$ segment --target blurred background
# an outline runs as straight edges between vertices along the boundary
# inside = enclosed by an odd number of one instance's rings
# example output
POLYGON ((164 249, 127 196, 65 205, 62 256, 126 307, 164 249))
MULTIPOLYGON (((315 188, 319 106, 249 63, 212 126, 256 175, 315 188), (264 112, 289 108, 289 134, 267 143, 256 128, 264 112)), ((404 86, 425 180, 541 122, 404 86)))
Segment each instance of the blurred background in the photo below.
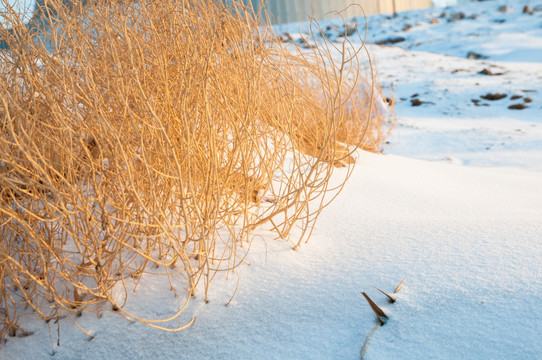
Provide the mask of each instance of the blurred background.
MULTIPOLYGON (((470 0, 265 0, 243 0, 247 5, 251 5, 255 9, 263 9, 265 5, 267 10, 274 18, 278 23, 296 22, 307 21, 309 16, 317 19, 330 18, 336 17, 333 12, 344 9, 346 9, 343 15, 346 18, 358 16, 362 16, 364 11, 366 15, 375 14, 390 14, 397 12, 434 6, 446 6, 469 1, 470 0), (361 6, 349 6, 353 4, 357 4, 361 6)), ((24 17, 26 23, 32 16, 35 0, 0 0, 0 11, 5 11, 9 5, 16 11, 24 17)))

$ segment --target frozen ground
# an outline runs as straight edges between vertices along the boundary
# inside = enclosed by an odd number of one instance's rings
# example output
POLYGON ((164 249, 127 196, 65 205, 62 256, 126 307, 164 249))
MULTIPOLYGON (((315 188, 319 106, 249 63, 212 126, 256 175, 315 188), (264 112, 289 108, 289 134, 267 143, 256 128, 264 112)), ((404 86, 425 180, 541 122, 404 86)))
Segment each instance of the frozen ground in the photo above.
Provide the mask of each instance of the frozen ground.
MULTIPOLYGON (((394 46, 370 47, 377 61, 381 82, 394 89, 401 129, 395 132, 391 146, 385 150, 390 153, 430 160, 450 159, 467 165, 484 166, 511 166, 541 171, 542 167, 542 103, 539 98, 542 85, 542 2, 530 1, 488 1, 469 4, 459 7, 442 8, 404 13, 397 19, 380 15, 369 19, 369 42, 376 42, 404 38, 394 46), (504 99, 490 101, 480 97, 489 94, 506 94, 504 99), (522 110, 510 110, 508 106, 521 104, 527 107, 522 110), (423 104, 412 108, 412 100, 418 98, 423 104), (533 13, 522 13, 527 4, 533 13)), ((363 26, 365 20, 357 19, 363 26)))
MULTIPOLYGON (((53 357, 60 359, 359 359, 364 342, 377 320, 360 292, 365 291, 390 317, 385 325, 375 330, 366 347, 365 359, 534 359, 542 357, 542 267, 542 66, 542 1, 485 1, 460 7, 404 13, 394 20, 380 15, 369 18, 371 43, 399 35, 406 39, 394 45, 370 45, 385 92, 396 97, 399 123, 382 155, 360 153, 356 168, 343 193, 325 210, 309 243, 294 252, 288 243, 271 238, 263 229, 254 239, 249 266, 241 267, 239 287, 232 302, 226 306, 237 284, 237 276, 215 281, 209 305, 200 296, 191 302, 182 322, 196 316, 195 324, 183 332, 169 333, 122 321, 114 314, 106 312, 101 319, 87 312, 77 321, 95 336, 91 341, 66 318, 57 324, 23 320, 23 328, 35 334, 24 338, 10 338, 0 351, 1 359, 37 359, 53 357), (372 286, 391 292, 404 277, 404 284, 393 305, 372 286), (486 94, 506 94, 502 100, 482 100, 486 94), (449 15, 464 12, 466 17, 448 22, 449 15), (485 59, 467 59, 468 51, 483 55, 485 59), (526 109, 512 110, 509 105, 524 104, 526 109), (534 14, 521 13, 527 3, 534 14), (415 99, 420 99, 421 106, 412 106, 415 99), (498 9, 507 3, 507 13, 498 9), (406 23, 415 26, 404 32, 406 23), (485 69, 494 75, 480 74, 485 69)), ((149 285, 133 294, 134 304, 150 317, 165 317, 177 304, 166 284, 147 279, 149 285)))

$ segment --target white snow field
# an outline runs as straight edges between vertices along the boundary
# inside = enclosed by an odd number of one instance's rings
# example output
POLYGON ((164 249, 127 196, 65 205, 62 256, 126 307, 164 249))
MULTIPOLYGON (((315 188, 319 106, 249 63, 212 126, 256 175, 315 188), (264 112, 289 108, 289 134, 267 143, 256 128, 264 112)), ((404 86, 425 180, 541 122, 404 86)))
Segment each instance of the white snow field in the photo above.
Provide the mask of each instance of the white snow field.
MULTIPOLYGON (((191 301, 181 323, 197 318, 192 326, 174 334, 124 320, 115 313, 105 312, 100 319, 87 311, 76 321, 95 337, 91 340, 68 319, 47 323, 26 317, 20 325, 35 334, 22 338, 9 338, 0 351, 0 359, 358 359, 365 343, 364 359, 542 359, 542 116, 542 1, 491 0, 452 7, 402 13, 396 18, 379 15, 368 18, 370 42, 398 36, 406 39, 393 45, 370 45, 385 92, 396 97, 398 123, 383 154, 359 153, 356 167, 343 192, 322 214, 310 241, 294 252, 289 242, 275 239, 263 229, 256 233, 248 259, 250 265, 242 266, 233 276, 214 280, 208 305, 201 295, 191 301), (360 292, 366 292, 390 318, 383 327, 375 327, 377 318, 360 292), (391 293, 404 277, 404 282, 392 305, 374 286, 391 293), (505 94, 501 100, 482 99, 488 94, 505 94), (508 107, 520 103, 526 107, 520 111, 508 107), (533 13, 524 15, 523 6, 528 5, 533 13), (484 58, 467 58, 470 51, 484 58)), ((132 296, 132 307, 151 319, 169 316, 178 304, 164 278, 157 280, 147 277, 132 296)), ((366 20, 357 19, 360 28, 366 20)))

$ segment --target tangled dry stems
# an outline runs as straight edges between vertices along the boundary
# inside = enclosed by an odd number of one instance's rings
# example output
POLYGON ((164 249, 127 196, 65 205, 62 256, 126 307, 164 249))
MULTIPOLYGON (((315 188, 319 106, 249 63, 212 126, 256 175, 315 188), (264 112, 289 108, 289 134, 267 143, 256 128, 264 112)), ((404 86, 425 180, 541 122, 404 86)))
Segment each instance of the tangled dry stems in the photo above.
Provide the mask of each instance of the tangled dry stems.
POLYGON ((10 50, 1 52, 0 157, 0 338, 17 332, 20 309, 29 307, 45 321, 65 314, 71 317, 105 302, 124 315, 161 329, 178 330, 191 323, 168 328, 166 323, 181 315, 186 303, 171 318, 162 320, 143 319, 124 310, 128 291, 136 287, 141 276, 158 268, 169 279, 172 290, 187 289, 186 301, 201 288, 207 301, 209 286, 217 271, 232 271, 244 260, 254 229, 265 225, 286 240, 296 224, 300 227, 294 247, 308 239, 320 211, 330 200, 323 195, 341 188, 353 167, 348 167, 339 188, 329 189, 329 179, 335 167, 354 163, 353 151, 358 147, 376 151, 384 135, 385 114, 376 112, 377 102, 373 86, 359 77, 359 54, 339 47, 340 61, 334 60, 330 42, 308 51, 274 42, 270 27, 235 0, 229 7, 215 1, 100 1, 84 6, 65 7, 61 1, 47 0, 36 11, 34 31, 19 25, 16 13, 4 13, 4 23, 12 25, 12 31, 0 30, 10 50))

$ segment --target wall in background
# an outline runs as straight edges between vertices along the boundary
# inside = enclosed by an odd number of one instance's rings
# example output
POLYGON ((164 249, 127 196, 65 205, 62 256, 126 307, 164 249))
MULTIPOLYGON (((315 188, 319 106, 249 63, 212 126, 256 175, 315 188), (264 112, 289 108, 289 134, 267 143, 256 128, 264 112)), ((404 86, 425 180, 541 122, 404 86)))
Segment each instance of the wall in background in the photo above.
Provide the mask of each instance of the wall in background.
POLYGON ((254 9, 261 9, 266 3, 268 12, 273 16, 278 23, 295 22, 307 21, 310 16, 316 19, 331 18, 337 17, 336 12, 342 10, 342 14, 346 19, 358 16, 363 16, 364 11, 366 15, 383 13, 392 14, 395 10, 396 12, 429 7, 434 5, 431 0, 269 0, 265 1, 261 0, 245 0, 246 5, 251 3, 254 9), (353 4, 357 4, 361 6, 352 6, 353 4))

